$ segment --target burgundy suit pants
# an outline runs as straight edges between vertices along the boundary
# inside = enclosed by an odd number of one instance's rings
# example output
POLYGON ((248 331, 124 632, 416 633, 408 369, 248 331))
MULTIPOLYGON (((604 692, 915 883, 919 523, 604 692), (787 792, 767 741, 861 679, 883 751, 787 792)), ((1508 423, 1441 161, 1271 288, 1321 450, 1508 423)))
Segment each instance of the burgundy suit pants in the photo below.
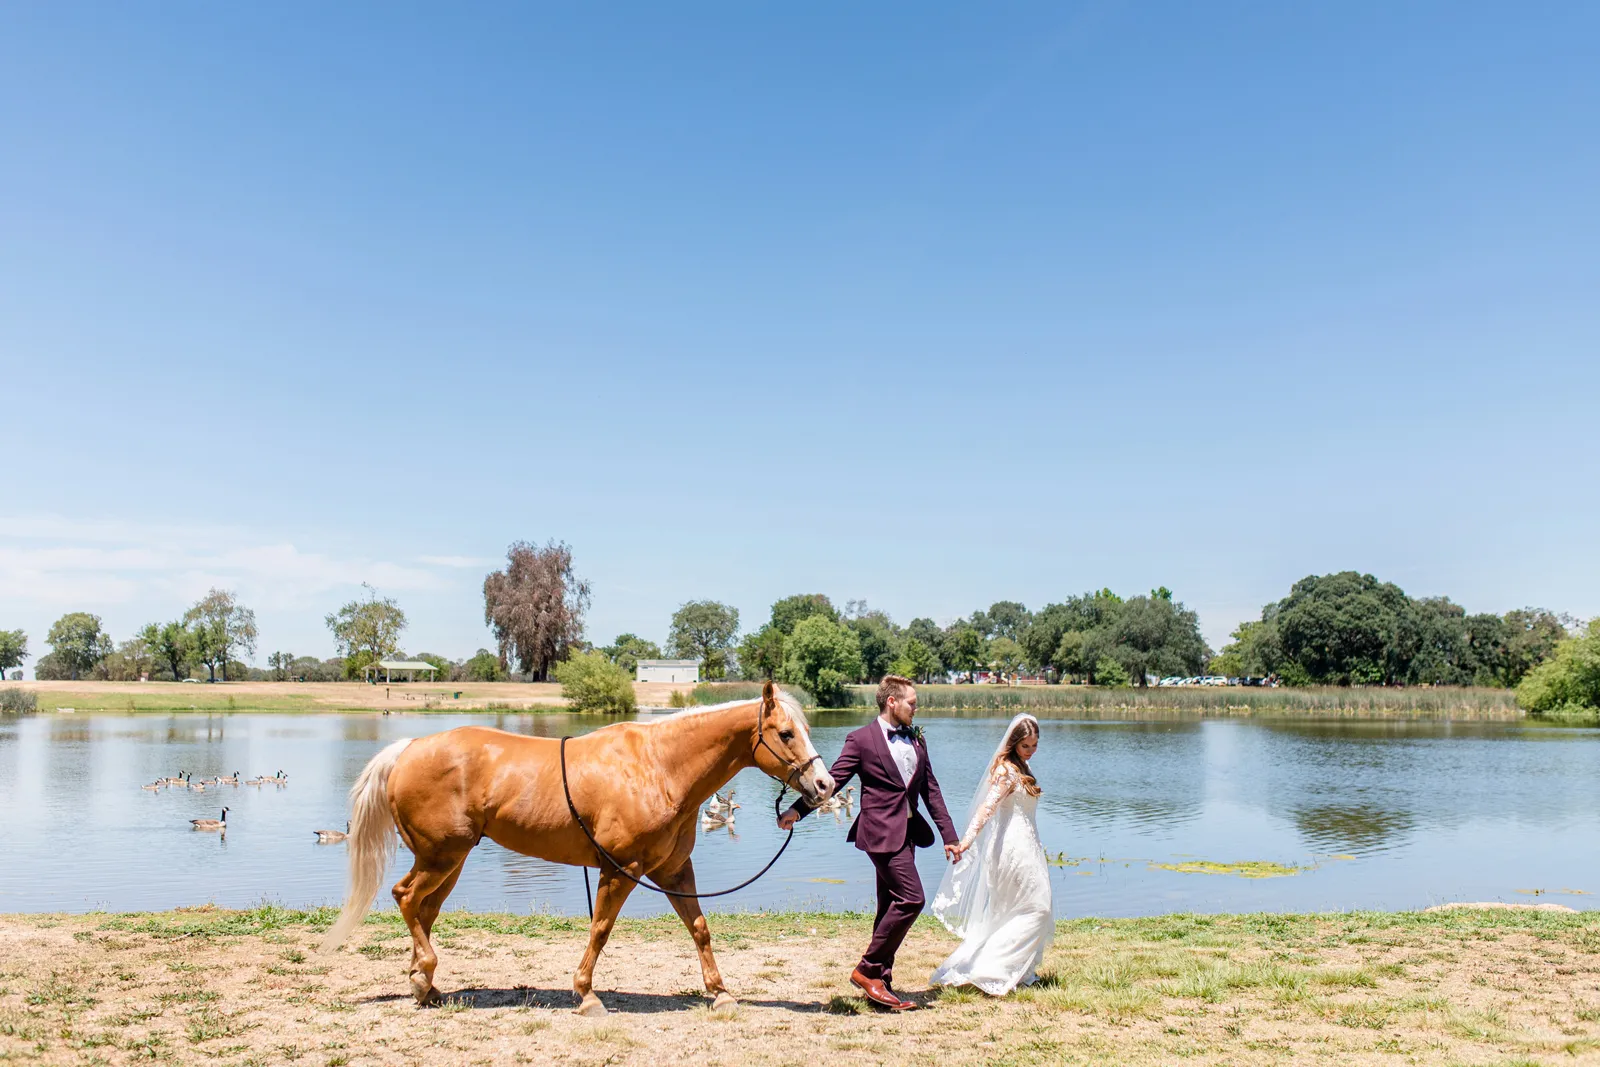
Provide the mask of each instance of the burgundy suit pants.
POLYGON ((877 873, 877 912, 872 938, 857 968, 864 977, 891 983, 896 952, 926 903, 921 881, 915 864, 914 849, 909 833, 902 848, 892 853, 868 853, 877 873))

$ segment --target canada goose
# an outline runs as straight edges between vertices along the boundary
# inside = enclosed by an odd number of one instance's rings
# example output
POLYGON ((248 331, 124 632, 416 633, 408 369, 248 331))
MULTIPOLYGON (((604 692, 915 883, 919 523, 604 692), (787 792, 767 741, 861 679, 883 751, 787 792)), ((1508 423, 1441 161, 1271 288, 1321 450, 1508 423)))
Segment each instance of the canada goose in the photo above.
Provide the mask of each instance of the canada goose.
POLYGON ((833 796, 817 805, 817 810, 832 811, 841 809, 849 810, 852 804, 852 797, 855 787, 851 786, 844 791, 833 796))
POLYGON ((289 777, 280 769, 275 776, 271 779, 274 783, 280 786, 286 785, 289 777))
POLYGON ((222 810, 220 819, 196 819, 190 820, 194 830, 201 831, 226 831, 226 818, 229 808, 225 806, 222 810))
POLYGON ((178 786, 187 784, 187 777, 186 773, 180 770, 179 774, 175 777, 169 777, 162 779, 157 780, 168 786, 178 786))
POLYGON ((254 786, 259 787, 265 784, 269 780, 264 776, 247 780, 243 784, 250 786, 254 786))
POLYGON ((232 777, 218 777, 215 784, 227 784, 236 786, 240 784, 240 772, 236 770, 232 777))
POLYGON ((341 831, 328 829, 314 830, 318 842, 323 844, 336 843, 345 840, 348 836, 351 822, 347 821, 345 830, 341 831))
POLYGON ((153 791, 158 791, 164 787, 166 781, 158 779, 149 784, 140 786, 142 790, 153 791))
POLYGON ((207 784, 204 781, 198 782, 189 781, 188 788, 197 792, 203 792, 207 788, 207 784))

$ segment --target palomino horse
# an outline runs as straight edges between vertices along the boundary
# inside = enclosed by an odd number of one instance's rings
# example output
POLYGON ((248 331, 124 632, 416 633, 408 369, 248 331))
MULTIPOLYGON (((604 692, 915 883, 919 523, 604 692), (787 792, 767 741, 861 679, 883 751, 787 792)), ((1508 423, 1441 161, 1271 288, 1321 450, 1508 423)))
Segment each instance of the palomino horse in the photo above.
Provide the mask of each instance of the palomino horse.
MULTIPOLYGON (((412 868, 394 887, 393 895, 414 942, 409 981, 419 1005, 439 998, 432 981, 438 961, 429 936, 472 848, 485 836, 514 851, 558 863, 599 868, 588 946, 573 979, 581 1014, 600 1015, 606 1010, 592 988, 593 969, 634 883, 601 857, 573 819, 563 789, 558 741, 479 727, 462 727, 416 740, 395 741, 371 760, 353 786, 349 841, 350 886, 343 910, 321 949, 331 951, 364 919, 395 847, 393 828, 414 856, 412 868)), ((596 841, 635 878, 647 877, 663 888, 688 895, 697 892, 691 858, 700 807, 739 771, 752 765, 796 789, 812 804, 827 799, 835 786, 812 743, 799 703, 768 682, 761 699, 685 711, 650 723, 618 723, 567 742, 566 769, 572 802, 596 841)), ((733 1004, 712 954, 709 929, 697 899, 673 895, 670 899, 697 946, 706 988, 718 1008, 733 1004)))

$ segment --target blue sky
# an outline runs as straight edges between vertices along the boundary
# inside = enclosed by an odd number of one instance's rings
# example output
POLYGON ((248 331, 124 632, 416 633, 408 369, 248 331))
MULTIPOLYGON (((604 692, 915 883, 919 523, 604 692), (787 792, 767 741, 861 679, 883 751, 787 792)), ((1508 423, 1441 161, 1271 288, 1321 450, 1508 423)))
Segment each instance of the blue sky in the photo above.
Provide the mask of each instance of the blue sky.
POLYGON ((144 621, 174 616, 213 583, 234 587, 260 614, 263 649, 332 654, 322 617, 369 580, 411 613, 405 648, 462 656, 485 644, 480 580, 513 539, 566 539, 594 590, 589 636, 604 642, 626 629, 660 640, 677 603, 704 596, 733 603, 754 626, 775 597, 806 590, 943 621, 1006 597, 1032 606, 1103 585, 1132 594, 1165 583, 1198 612, 1213 645, 1304 574, 1354 568, 1485 611, 1537 604, 1580 615, 1600 614, 1594 415, 1600 395, 1600 10, 1588 5, 1391 4, 611 5, 233 5, 11 4, 0 12, 0 383, 9 456, 0 513, 0 625, 42 633, 63 610, 94 610, 120 639, 144 621))

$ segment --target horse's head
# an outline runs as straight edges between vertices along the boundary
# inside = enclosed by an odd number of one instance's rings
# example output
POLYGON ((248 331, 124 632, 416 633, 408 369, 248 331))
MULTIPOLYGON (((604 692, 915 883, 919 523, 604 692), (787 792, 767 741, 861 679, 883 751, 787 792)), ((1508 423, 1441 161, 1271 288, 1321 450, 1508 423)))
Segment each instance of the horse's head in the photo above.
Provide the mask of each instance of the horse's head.
POLYGON ((827 799, 832 794, 834 783, 810 739, 808 726, 799 702, 789 695, 780 691, 769 681, 764 686, 758 718, 754 752, 757 766, 764 772, 794 789, 813 805, 827 799))

